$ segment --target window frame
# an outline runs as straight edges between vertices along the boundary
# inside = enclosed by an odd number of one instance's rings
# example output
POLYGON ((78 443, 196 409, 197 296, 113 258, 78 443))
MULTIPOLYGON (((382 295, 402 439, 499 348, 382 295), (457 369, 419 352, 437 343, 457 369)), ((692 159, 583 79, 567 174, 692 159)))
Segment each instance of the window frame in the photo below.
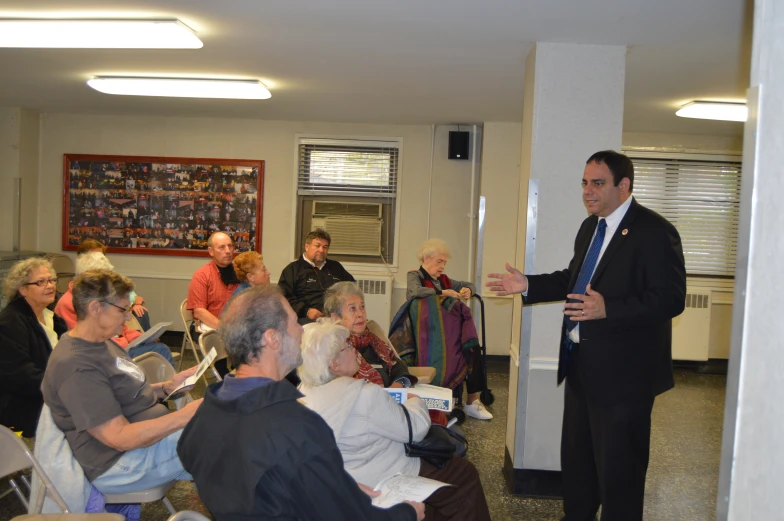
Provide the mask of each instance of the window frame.
MULTIPOLYGON (((737 163, 740 171, 739 179, 743 177, 742 162, 742 153, 738 152, 719 152, 713 153, 701 151, 695 151, 693 152, 681 150, 671 152, 664 150, 652 150, 648 148, 627 147, 623 147, 621 151, 625 154, 635 163, 639 160, 643 161, 648 160, 696 161, 718 163, 737 163)), ((715 279, 734 280, 735 275, 720 274, 704 273, 690 273, 687 265, 687 277, 692 278, 715 279)), ((737 242, 738 227, 740 223, 736 222, 736 232, 735 239, 737 242)), ((638 174, 635 168, 635 177, 638 174)), ((735 267, 737 262, 737 257, 735 261, 735 267)), ((632 195, 636 196, 633 190, 632 195)))
MULTIPOLYGON (((340 262, 350 272, 355 271, 370 275, 386 275, 398 272, 398 265, 400 242, 400 229, 404 163, 404 138, 397 136, 341 135, 330 134, 295 133, 294 139, 293 194, 292 216, 290 230, 290 236, 296 239, 292 241, 291 258, 296 259, 301 253, 302 245, 297 243, 298 228, 301 224, 298 218, 298 212, 300 204, 299 181, 299 150, 302 140, 324 141, 327 145, 338 145, 348 143, 355 144, 368 143, 368 147, 373 147, 373 143, 396 143, 398 151, 398 164, 396 186, 394 197, 389 197, 395 205, 394 210, 393 252, 392 259, 385 259, 386 263, 340 262)), ((336 193, 332 194, 313 194, 313 196, 328 198, 350 198, 354 196, 336 193)))

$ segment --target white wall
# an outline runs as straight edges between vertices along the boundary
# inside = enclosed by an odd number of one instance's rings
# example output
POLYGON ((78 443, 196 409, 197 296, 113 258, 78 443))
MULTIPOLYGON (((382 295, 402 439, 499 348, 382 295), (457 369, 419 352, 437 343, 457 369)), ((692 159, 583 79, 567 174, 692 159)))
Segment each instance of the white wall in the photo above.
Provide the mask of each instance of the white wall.
MULTIPOLYGON (((428 184, 430 176, 431 144, 431 126, 413 126, 267 121, 231 119, 71 114, 43 114, 41 120, 40 183, 38 193, 38 223, 36 249, 53 252, 61 252, 62 199, 62 157, 69 153, 162 156, 265 160, 265 185, 262 236, 262 253, 275 281, 281 269, 301 250, 294 242, 294 223, 296 151, 295 134, 299 133, 354 137, 365 136, 402 138, 401 188, 398 268, 395 278, 396 288, 405 288, 407 270, 416 268, 416 249, 426 236, 428 184)), ((450 243, 454 256, 447 272, 454 278, 467 277, 467 223, 470 162, 447 161, 446 144, 448 127, 436 127, 436 152, 433 165, 434 198, 431 213, 431 236, 439 235, 450 243)), ((133 277, 150 305, 154 320, 179 319, 176 304, 184 298, 190 276, 207 259, 197 258, 113 254, 110 258, 118 271, 133 277)))
POLYGON ((19 138, 21 114, 20 109, 11 107, 0 107, 0 222, 4 223, 0 228, 0 251, 8 251, 12 250, 13 242, 14 204, 15 179, 19 174, 19 138))

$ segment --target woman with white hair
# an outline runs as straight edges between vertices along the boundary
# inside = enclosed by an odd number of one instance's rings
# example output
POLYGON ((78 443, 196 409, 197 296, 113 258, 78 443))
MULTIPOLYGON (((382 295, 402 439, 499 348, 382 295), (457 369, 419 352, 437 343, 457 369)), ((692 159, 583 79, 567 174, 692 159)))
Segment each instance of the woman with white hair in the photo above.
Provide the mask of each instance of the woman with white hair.
POLYGON ((334 433, 347 472, 359 483, 374 487, 383 479, 398 474, 427 477, 453 485, 439 489, 425 501, 425 520, 490 520, 488 509, 480 479, 475 467, 465 459, 454 456, 440 469, 421 459, 406 456, 404 444, 409 441, 409 429, 403 406, 409 413, 413 441, 421 441, 429 430, 430 420, 427 408, 420 398, 412 393, 402 406, 379 385, 352 378, 359 368, 357 353, 347 341, 350 332, 343 326, 323 317, 316 323, 305 325, 302 341, 302 365, 297 369, 302 382, 300 392, 304 395, 303 403, 323 417, 334 433))
POLYGON ((49 261, 38 256, 20 261, 13 265, 6 276, 4 283, 5 295, 9 302, 0 314, 0 424, 21 432, 26 437, 33 437, 43 402, 40 387, 50 355, 60 336, 67 332, 67 324, 47 308, 55 301, 57 274, 49 261))
MULTIPOLYGON (((128 327, 124 323, 122 333, 112 338, 116 344, 127 351, 130 357, 134 358, 148 352, 157 352, 173 364, 173 358, 169 347, 160 342, 148 341, 128 349, 129 344, 139 337, 141 333, 128 327)), ((113 270, 113 266, 102 252, 88 252, 77 257, 75 271, 76 277, 88 271, 99 270, 113 270)), ((77 323, 77 315, 73 303, 73 280, 67 292, 60 298, 55 308, 55 313, 64 319, 69 329, 73 329, 77 323)))
MULTIPOLYGON (((418 251, 418 258, 421 264, 419 269, 407 273, 407 300, 414 298, 425 298, 433 295, 468 300, 477 290, 472 283, 455 280, 448 277, 444 273, 447 262, 451 255, 447 245, 442 239, 430 239, 422 243, 418 251)), ((467 391, 466 404, 463 409, 468 416, 481 420, 489 420, 493 417, 480 400, 481 392, 484 386, 483 379, 485 372, 483 367, 478 366, 484 362, 477 344, 472 355, 474 366, 466 379, 467 391)))
POLYGON ((454 298, 467 299, 477 292, 475 286, 469 282, 465 282, 451 279, 444 274, 445 267, 451 254, 446 243, 439 239, 429 239, 420 246, 417 254, 420 265, 419 269, 408 272, 406 299, 426 297, 435 294, 454 298))

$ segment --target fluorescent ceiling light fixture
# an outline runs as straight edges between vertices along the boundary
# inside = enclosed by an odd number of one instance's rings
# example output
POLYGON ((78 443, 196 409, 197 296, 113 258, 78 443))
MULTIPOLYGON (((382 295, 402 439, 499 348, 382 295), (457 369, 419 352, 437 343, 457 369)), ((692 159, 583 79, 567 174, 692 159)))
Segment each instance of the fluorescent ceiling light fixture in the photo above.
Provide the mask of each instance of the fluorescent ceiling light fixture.
POLYGON ((205 79, 195 78, 126 77, 95 77, 87 82, 90 87, 102 93, 120 95, 203 98, 238 99, 269 99, 271 95, 267 88, 258 80, 205 79))
POLYGON ((190 28, 177 20, 103 19, 0 19, 0 47, 27 48, 123 48, 146 49, 197 49, 202 47, 203 43, 190 28))
POLYGON ((685 105, 675 113, 677 116, 689 118, 719 120, 744 122, 747 120, 748 110, 745 103, 721 102, 703 101, 694 101, 685 105))

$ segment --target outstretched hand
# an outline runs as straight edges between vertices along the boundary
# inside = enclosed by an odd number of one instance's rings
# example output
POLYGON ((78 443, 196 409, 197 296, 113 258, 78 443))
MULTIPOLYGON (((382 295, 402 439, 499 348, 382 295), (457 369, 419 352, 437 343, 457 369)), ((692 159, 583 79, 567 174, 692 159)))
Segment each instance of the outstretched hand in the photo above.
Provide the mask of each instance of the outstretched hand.
POLYGON ((520 271, 515 268, 511 267, 509 263, 506 263, 505 267, 508 273, 492 273, 488 274, 488 278, 498 280, 491 280, 484 285, 497 295, 502 296, 525 292, 528 288, 528 280, 520 271))

